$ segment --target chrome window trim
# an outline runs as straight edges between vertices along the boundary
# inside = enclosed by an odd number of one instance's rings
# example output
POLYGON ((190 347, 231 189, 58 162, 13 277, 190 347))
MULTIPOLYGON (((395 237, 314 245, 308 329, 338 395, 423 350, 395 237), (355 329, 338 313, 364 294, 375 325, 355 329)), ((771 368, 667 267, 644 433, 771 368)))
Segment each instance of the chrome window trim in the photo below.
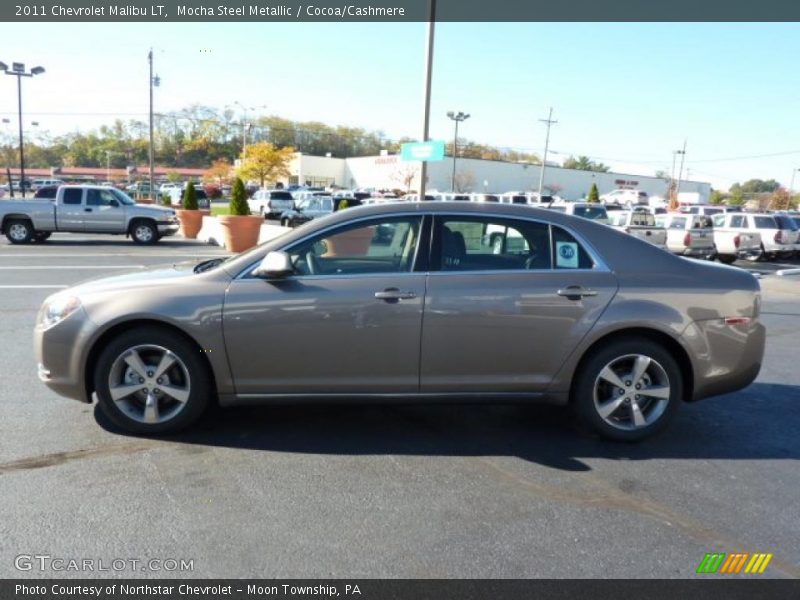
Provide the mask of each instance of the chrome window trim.
MULTIPOLYGON (((493 212, 483 213, 464 212, 456 210, 440 211, 411 212, 405 211, 366 216, 343 223, 338 223, 322 230, 311 233, 278 250, 288 252, 293 248, 314 237, 324 235, 333 230, 349 225, 377 219, 387 219, 406 216, 417 216, 422 218, 420 232, 425 218, 450 217, 485 217, 527 221, 547 225, 551 239, 551 268, 531 270, 527 269, 475 271, 449 271, 454 274, 495 273, 585 272, 613 272, 593 245, 582 235, 569 226, 533 217, 513 215, 505 215, 493 212), (596 266, 591 269, 555 269, 554 264, 554 259, 552 255, 552 226, 560 227, 574 237, 584 247, 596 266)), ((249 277, 250 272, 261 262, 262 258, 245 267, 232 280, 243 280, 264 281, 263 279, 249 277)), ((363 277, 371 275, 379 275, 386 276, 390 273, 378 274, 332 275, 308 275, 292 276, 293 279, 344 277, 363 277)), ((410 272, 391 273, 391 275, 420 274, 413 270, 418 259, 420 243, 418 243, 410 272)), ((431 227, 431 239, 428 243, 429 252, 431 247, 435 228, 431 227)), ((443 273, 446 271, 436 271, 431 273, 443 273)))

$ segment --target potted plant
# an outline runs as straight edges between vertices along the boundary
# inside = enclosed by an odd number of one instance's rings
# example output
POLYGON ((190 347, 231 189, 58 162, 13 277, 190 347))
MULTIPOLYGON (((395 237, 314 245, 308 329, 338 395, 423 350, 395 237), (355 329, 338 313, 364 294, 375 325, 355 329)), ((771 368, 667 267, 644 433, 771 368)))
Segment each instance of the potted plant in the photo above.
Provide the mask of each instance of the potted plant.
POLYGON ((202 226, 202 217, 210 214, 209 210, 199 210, 194 186, 193 182, 189 182, 185 189, 182 201, 182 209, 177 209, 176 211, 181 227, 181 234, 188 239, 196 239, 199 232, 202 226))
POLYGON ((241 178, 237 177, 234 182, 229 206, 230 210, 230 215, 220 215, 218 219, 223 233, 224 245, 231 252, 241 252, 255 246, 258 242, 261 226, 264 221, 260 215, 251 215, 247 199, 247 193, 241 178))

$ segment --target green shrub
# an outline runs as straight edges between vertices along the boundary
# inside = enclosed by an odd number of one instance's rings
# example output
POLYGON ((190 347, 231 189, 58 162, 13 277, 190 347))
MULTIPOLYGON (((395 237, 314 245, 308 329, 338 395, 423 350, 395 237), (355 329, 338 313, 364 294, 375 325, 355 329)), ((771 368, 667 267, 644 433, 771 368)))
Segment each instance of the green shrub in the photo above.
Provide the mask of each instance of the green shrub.
POLYGON ((599 191, 596 183, 593 183, 591 187, 587 198, 587 202, 594 203, 599 203, 599 191))
POLYGON ((161 196, 161 201, 162 205, 169 206, 171 206, 172 202, 171 199, 171 195, 168 193, 163 193, 161 196))
POLYGON ((188 182, 183 195, 182 204, 184 210, 198 210, 198 205, 194 185, 192 182, 188 182))
POLYGON ((242 216, 250 215, 250 209, 247 200, 247 193, 243 181, 238 176, 234 182, 231 195, 230 205, 230 214, 242 216))

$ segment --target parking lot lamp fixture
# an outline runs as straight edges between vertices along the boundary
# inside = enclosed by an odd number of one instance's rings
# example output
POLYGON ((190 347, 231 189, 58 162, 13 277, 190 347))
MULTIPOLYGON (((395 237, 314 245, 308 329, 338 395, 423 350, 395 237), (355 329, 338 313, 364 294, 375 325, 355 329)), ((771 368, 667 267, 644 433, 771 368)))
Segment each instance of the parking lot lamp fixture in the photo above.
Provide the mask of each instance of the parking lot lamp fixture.
POLYGON ((457 113, 450 111, 447 113, 447 117, 454 121, 455 127, 453 146, 453 158, 451 188, 451 192, 456 192, 455 185, 456 167, 457 151, 458 131, 459 123, 464 121, 470 117, 470 115, 460 111, 457 113))
MULTIPOLYGON (((18 84, 18 108, 19 130, 20 166, 20 190, 23 197, 25 193, 24 147, 23 132, 22 107, 21 81, 23 77, 31 77, 42 74, 46 71, 42 66, 37 66, 26 72, 24 63, 12 63, 11 68, 3 62, 0 62, 0 70, 11 76, 16 76, 18 84)), ((10 187, 12 182, 9 182, 10 187)))

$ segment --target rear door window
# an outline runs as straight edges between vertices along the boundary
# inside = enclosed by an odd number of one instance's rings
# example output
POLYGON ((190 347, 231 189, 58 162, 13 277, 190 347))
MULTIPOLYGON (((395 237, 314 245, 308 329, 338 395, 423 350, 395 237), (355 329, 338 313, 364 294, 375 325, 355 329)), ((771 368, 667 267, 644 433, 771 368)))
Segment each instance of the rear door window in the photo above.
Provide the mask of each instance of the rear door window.
POLYGON ((760 229, 778 229, 778 225, 774 218, 770 216, 755 216, 754 219, 755 228, 760 229))
POLYGON ((731 218, 731 227, 741 228, 746 226, 745 219, 744 215, 736 215, 731 218))
POLYGON ((585 249, 570 233, 563 229, 553 225, 552 228, 552 251, 554 258, 554 266, 556 270, 565 269, 591 269, 595 266, 593 261, 588 253, 585 249))
POLYGON ((62 200, 63 204, 68 205, 80 205, 82 202, 83 190, 80 188, 69 188, 64 190, 62 200))

